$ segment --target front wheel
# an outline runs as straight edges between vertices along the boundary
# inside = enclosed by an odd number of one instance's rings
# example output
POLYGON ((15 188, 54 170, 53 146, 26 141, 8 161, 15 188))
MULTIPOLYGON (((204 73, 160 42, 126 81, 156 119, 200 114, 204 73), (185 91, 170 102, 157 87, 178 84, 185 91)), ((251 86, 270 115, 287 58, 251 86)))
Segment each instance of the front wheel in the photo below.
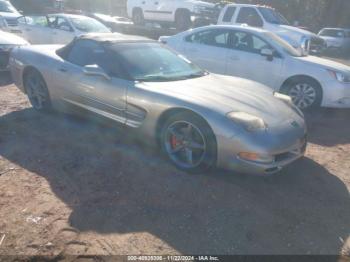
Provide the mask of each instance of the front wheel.
POLYGON ((39 72, 35 70, 31 70, 25 75, 24 82, 25 90, 30 102, 34 109, 38 110, 39 111, 47 111, 51 109, 51 102, 48 90, 45 81, 39 72))
POLYGON ((188 11, 184 10, 180 10, 176 12, 175 19, 175 25, 177 30, 179 31, 183 31, 187 30, 191 27, 192 23, 190 14, 188 11))
POLYGON ((215 165, 216 159, 216 146, 215 137, 211 129, 205 121, 196 115, 184 112, 186 113, 179 113, 172 116, 167 120, 161 131, 161 144, 162 150, 172 163, 178 168, 187 172, 196 173, 203 171, 215 165))
POLYGON ((133 9, 132 20, 135 25, 144 25, 145 21, 144 20, 143 12, 140 8, 138 8, 134 10, 133 9))
POLYGON ((320 85, 317 82, 310 79, 301 79, 303 78, 293 81, 284 88, 283 92, 291 97, 294 104, 302 110, 308 110, 316 108, 320 106, 322 98, 322 93, 320 85))

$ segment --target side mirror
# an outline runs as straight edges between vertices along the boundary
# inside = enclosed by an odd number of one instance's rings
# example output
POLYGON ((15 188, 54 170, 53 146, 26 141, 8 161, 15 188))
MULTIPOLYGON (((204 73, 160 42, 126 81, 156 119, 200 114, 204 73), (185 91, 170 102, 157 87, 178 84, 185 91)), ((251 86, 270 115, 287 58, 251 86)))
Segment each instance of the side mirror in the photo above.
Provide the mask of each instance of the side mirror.
POLYGON ((105 78, 106 80, 110 80, 112 78, 106 74, 104 70, 97 65, 86 65, 83 70, 84 74, 90 76, 97 76, 105 78))
POLYGON ((268 61, 272 61, 274 56, 274 51, 271 49, 266 48, 262 49, 260 54, 265 57, 266 57, 268 61))

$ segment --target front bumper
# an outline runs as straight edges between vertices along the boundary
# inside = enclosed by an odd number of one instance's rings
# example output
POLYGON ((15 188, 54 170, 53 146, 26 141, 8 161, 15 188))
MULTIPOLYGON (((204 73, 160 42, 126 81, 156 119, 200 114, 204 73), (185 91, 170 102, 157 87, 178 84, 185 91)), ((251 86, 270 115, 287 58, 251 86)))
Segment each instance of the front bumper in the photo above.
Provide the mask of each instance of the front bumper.
POLYGON ((313 54, 320 54, 324 52, 327 48, 327 43, 321 38, 312 37, 310 41, 310 53, 313 54))
POLYGON ((208 21, 211 23, 216 23, 219 16, 219 14, 217 10, 216 9, 212 9, 208 8, 209 9, 202 10, 198 12, 192 12, 191 15, 191 20, 194 22, 199 20, 204 21, 202 20, 208 21))
POLYGON ((329 81, 325 83, 323 83, 323 100, 321 105, 324 107, 337 108, 350 108, 350 83, 342 83, 335 80, 333 81, 329 81))
POLYGON ((217 145, 218 149, 217 154, 217 167, 240 173, 258 175, 262 176, 276 173, 280 171, 286 166, 304 156, 307 145, 307 132, 305 124, 301 118, 295 121, 288 119, 274 127, 270 127, 267 131, 263 131, 255 133, 244 132, 238 133, 231 137, 216 134, 217 145), (243 159, 238 155, 243 152, 253 153, 266 157, 263 159, 272 159, 268 163, 254 161, 243 159))
POLYGON ((226 167, 227 169, 236 171, 241 173, 259 175, 270 175, 278 172, 282 170, 286 166, 303 157, 305 153, 306 149, 307 143, 306 139, 300 139, 294 146, 284 151, 274 155, 275 161, 271 163, 260 163, 252 161, 245 160, 240 158, 236 155, 232 155, 231 160, 226 167))

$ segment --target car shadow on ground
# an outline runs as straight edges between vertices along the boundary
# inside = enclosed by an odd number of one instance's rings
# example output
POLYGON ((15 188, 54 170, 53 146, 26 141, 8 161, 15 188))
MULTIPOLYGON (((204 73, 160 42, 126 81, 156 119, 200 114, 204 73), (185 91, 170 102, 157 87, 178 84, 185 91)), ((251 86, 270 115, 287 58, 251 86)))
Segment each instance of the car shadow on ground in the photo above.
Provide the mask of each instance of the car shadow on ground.
POLYGON ((6 72, 0 72, 0 87, 9 85, 13 83, 10 73, 6 72))
POLYGON ((49 183, 54 194, 72 209, 69 219, 70 225, 81 232, 93 231, 103 234, 119 233, 148 232, 162 240, 180 253, 190 254, 338 254, 343 246, 341 239, 347 239, 350 226, 350 202, 349 193, 343 182, 311 159, 305 158, 290 166, 279 175, 264 178, 217 171, 201 175, 189 175, 175 169, 154 151, 150 151, 125 138, 129 132, 100 125, 65 115, 55 114, 40 114, 30 108, 0 117, 0 152, 1 156, 18 165, 45 178, 49 183))
POLYGON ((305 113, 305 119, 307 124, 309 136, 308 138, 309 142, 323 146, 332 146, 346 144, 350 143, 350 109, 332 109, 320 108, 313 112, 305 113))

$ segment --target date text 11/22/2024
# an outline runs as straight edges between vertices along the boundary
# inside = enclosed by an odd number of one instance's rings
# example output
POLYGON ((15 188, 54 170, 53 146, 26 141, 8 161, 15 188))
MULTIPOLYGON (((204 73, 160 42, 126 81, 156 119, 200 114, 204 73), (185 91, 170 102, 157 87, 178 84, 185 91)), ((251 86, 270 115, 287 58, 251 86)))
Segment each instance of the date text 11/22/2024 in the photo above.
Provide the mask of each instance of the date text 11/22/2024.
POLYGON ((219 257, 215 256, 212 256, 205 255, 201 256, 129 256, 127 257, 127 261, 220 261, 219 257))

